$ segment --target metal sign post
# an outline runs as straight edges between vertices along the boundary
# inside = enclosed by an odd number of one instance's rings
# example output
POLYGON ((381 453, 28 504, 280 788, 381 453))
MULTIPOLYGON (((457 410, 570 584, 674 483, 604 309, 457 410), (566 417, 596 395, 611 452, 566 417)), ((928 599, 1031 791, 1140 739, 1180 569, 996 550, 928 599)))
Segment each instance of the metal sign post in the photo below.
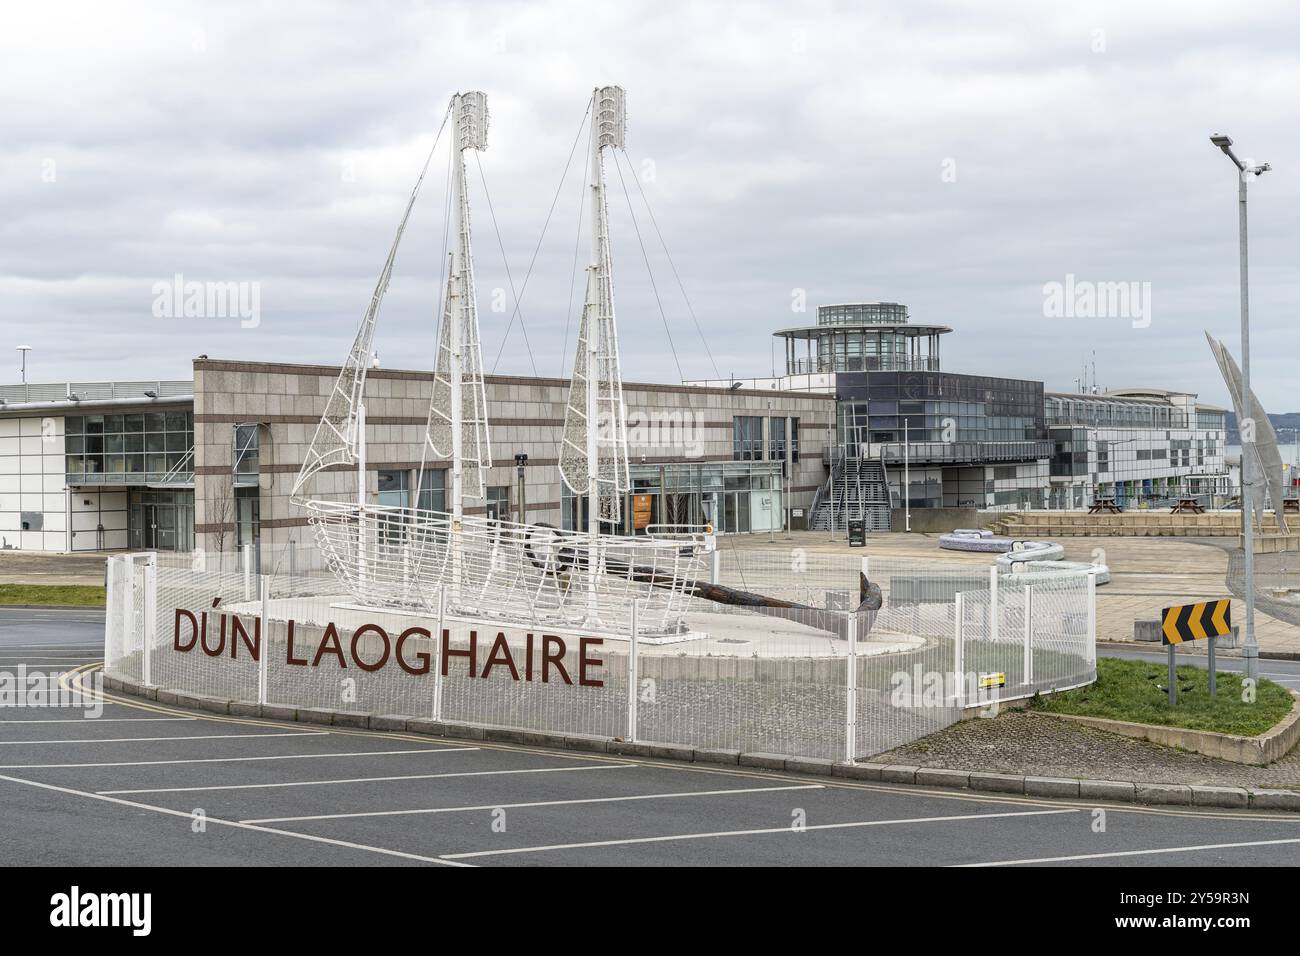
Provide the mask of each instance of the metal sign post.
POLYGON ((1208 652, 1209 692, 1211 697, 1216 696, 1217 682, 1215 649, 1217 637, 1232 634, 1230 599, 1219 599, 1161 609, 1162 641, 1168 647, 1169 697, 1171 706, 1177 704, 1177 693, 1175 663, 1175 650, 1178 644, 1208 638, 1208 652))
POLYGON ((1175 656, 1176 654, 1176 644, 1170 643, 1167 648, 1168 652, 1168 690, 1169 702, 1171 706, 1177 705, 1177 689, 1176 666, 1175 656))

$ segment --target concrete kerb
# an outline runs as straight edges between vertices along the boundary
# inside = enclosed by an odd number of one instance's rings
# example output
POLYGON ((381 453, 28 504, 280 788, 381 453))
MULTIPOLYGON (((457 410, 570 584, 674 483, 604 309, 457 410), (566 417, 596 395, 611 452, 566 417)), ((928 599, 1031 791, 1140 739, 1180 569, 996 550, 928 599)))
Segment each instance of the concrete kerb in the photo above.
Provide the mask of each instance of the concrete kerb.
POLYGON ((1264 766, 1281 759, 1300 742, 1300 694, 1293 692, 1292 710, 1270 729, 1256 736, 1244 736, 1169 726, 1147 724, 1072 714, 1050 714, 1057 719, 1078 723, 1115 734, 1200 753, 1214 758, 1252 766, 1264 766))
MULTIPOLYGON (((1097 640, 1098 651, 1105 649, 1138 649, 1152 650, 1152 644, 1131 640, 1115 640, 1109 641, 1097 640)), ((1293 661, 1300 660, 1300 651, 1281 651, 1260 649, 1259 660, 1270 660, 1293 661)), ((1234 648, 1220 647, 1215 649, 1217 657, 1239 659, 1243 657, 1242 648, 1234 648)), ((1180 646, 1179 655, 1207 657, 1206 652, 1190 643, 1180 646)))
POLYGON ((578 751, 725 766, 924 787, 1147 805, 1187 806, 1300 812, 1300 791, 1066 778, 845 761, 716 748, 694 748, 684 745, 480 725, 391 714, 374 716, 357 711, 254 704, 143 686, 127 679, 105 678, 108 688, 141 697, 153 690, 159 702, 224 714, 406 733, 470 742, 483 741, 518 744, 562 751, 578 751))
POLYGON ((23 609, 30 610, 57 610, 80 611, 105 611, 105 605, 78 605, 56 604, 0 604, 0 609, 11 610, 23 609))

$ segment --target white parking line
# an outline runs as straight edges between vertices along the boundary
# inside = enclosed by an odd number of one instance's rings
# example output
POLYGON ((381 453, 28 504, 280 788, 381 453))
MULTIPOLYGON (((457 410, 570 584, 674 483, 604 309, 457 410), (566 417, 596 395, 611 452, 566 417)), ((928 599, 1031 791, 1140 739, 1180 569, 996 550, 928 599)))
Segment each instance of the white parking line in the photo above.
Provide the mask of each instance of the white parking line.
POLYGON ((315 732, 303 731, 304 732, 260 733, 220 735, 180 735, 149 737, 135 737, 71 739, 23 740, 8 740, 0 741, 0 746, 16 746, 62 744, 130 743, 142 742, 177 741, 223 739, 252 739, 309 736, 329 736, 328 732, 322 731, 315 732))
POLYGON ((860 828, 880 826, 952 822, 970 822, 1001 818, 1052 815, 1082 812, 1076 808, 1050 810, 963 814, 949 816, 849 822, 845 823, 805 825, 800 832, 789 825, 780 827, 727 831, 721 831, 547 845, 441 855, 443 859, 456 860, 479 857, 639 844, 746 836, 784 834, 797 834, 804 831, 860 828))
POLYGON ((13 649, 0 647, 0 660, 20 662, 31 658, 35 652, 39 652, 38 656, 42 656, 72 659, 87 658, 100 659, 101 655, 92 649, 31 648, 29 653, 21 654, 9 652, 13 649))
MULTIPOLYGON (((74 648, 84 650, 103 650, 103 642, 83 642, 81 643, 50 643, 12 644, 0 643, 0 650, 8 651, 15 650, 36 650, 60 648, 74 648)), ((16 623, 5 619, 6 624, 16 623)))
POLYGON ((49 724, 72 723, 84 723, 89 720, 97 724, 112 722, 158 722, 181 721, 195 721, 201 719, 196 717, 172 717, 138 718, 134 717, 126 718, 83 717, 77 718, 41 719, 27 720, 0 720, 0 725, 17 724, 49 724))
POLYGON ((476 747, 447 747, 443 748, 425 748, 412 750, 378 751, 373 752, 323 753, 212 758, 110 762, 87 762, 44 764, 0 765, 0 770, 27 769, 67 769, 101 767, 146 766, 263 761, 269 760, 306 759, 407 755, 472 751, 480 749, 476 747))
MULTIPOLYGON (((55 661, 33 661, 27 658, 8 661, 0 660, 0 670, 7 666, 24 665, 29 668, 46 668, 89 663, 99 659, 83 658, 67 659, 55 661)), ((53 677, 58 675, 52 674, 46 676, 53 677)), ((37 675, 29 675, 30 678, 37 675)))
POLYGON ((517 803, 498 803, 483 805, 379 811, 371 811, 271 818, 247 819, 240 822, 255 823, 279 823, 389 816, 435 814, 502 809, 514 809, 666 799, 818 789, 825 789, 821 784, 764 787, 633 795, 517 803))
POLYGON ((593 766, 533 768, 523 769, 385 776, 306 781, 188 787, 117 790, 96 791, 101 794, 112 795, 122 795, 260 789, 268 789, 395 781, 540 773, 565 773, 610 770, 636 769, 642 765, 630 764, 606 764, 593 766))
POLYGON ((1300 838, 1282 839, 1182 846, 1142 850, 1117 851, 1052 857, 959 864, 955 866, 970 868, 1020 865, 1043 863, 1051 863, 1163 854, 1186 853, 1210 850, 1251 847, 1294 844, 1300 843, 1300 838))
MULTIPOLYGON (((207 816, 204 821, 209 824, 281 836, 383 855, 442 865, 461 866, 469 865, 448 860, 331 838, 254 825, 207 816)), ((0 774, 0 780, 138 809, 143 809, 170 816, 193 819, 193 812, 176 810, 73 789, 0 774)))

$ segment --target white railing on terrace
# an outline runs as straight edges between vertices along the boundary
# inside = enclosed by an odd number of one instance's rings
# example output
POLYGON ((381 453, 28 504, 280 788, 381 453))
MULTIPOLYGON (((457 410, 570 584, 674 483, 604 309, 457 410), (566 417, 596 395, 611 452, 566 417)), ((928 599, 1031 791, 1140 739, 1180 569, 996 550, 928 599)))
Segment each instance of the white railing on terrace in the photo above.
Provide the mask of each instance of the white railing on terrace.
POLYGON ((188 380, 168 381, 143 381, 33 383, 13 385, 0 385, 0 400, 5 404, 17 404, 67 401, 72 405, 79 403, 148 398, 145 391, 151 391, 160 399, 193 397, 194 383, 188 380))
MULTIPOLYGON (((943 461, 1026 461, 1052 458, 1054 444, 1048 440, 1024 440, 1020 441, 998 441, 908 442, 908 455, 912 463, 943 461)), ((900 442, 871 443, 862 457, 887 459, 901 465, 904 457, 904 443, 900 442)))
POLYGON ((787 375, 842 372, 881 371, 940 371, 940 361, 938 357, 922 357, 918 359, 903 357, 889 357, 861 356, 845 357, 841 356, 834 359, 830 357, 809 359, 797 358, 787 361, 787 375))

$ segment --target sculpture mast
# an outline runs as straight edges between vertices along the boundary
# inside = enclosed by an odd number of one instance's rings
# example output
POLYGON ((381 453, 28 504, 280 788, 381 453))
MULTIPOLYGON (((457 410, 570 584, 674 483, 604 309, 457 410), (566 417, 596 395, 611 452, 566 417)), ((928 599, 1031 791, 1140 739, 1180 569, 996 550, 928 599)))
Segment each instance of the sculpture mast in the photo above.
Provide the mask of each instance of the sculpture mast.
POLYGON ((622 148, 625 143, 625 95, 622 87, 606 86, 593 92, 589 181, 591 202, 592 262, 588 269, 588 283, 572 376, 561 456, 561 473, 574 494, 585 495, 588 504, 587 529, 593 537, 599 533, 601 522, 616 523, 620 520, 623 496, 630 488, 625 414, 613 296, 613 282, 603 162, 605 148, 622 148))
POLYGON ((427 433, 429 445, 436 456, 451 459, 450 501, 454 531, 459 531, 466 498, 484 498, 483 469, 491 465, 485 394, 474 279, 469 205, 466 187, 465 154, 469 149, 485 150, 488 118, 486 95, 476 91, 455 95, 452 105, 455 137, 453 160, 452 204, 455 242, 451 255, 445 308, 442 320, 427 433))

